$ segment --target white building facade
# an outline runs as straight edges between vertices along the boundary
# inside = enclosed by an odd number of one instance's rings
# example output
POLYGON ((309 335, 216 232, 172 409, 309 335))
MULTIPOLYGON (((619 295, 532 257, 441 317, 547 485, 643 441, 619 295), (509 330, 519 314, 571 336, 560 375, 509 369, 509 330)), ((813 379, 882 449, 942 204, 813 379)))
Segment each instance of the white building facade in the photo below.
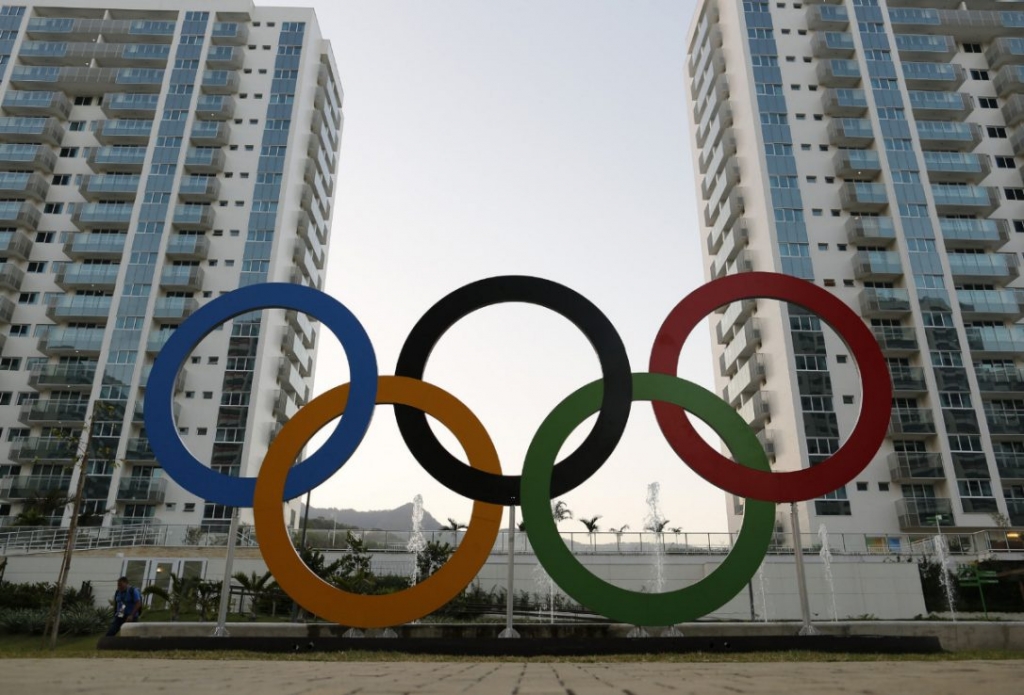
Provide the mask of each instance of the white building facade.
MULTIPOLYGON (((77 483, 69 465, 92 424, 83 524, 163 523, 226 526, 231 510, 196 497, 164 476, 147 440, 142 416, 147 378, 155 356, 176 326, 206 302, 236 288, 262 282, 291 282, 322 289, 342 123, 342 93, 330 44, 322 38, 313 10, 254 6, 249 0, 139 2, 70 0, 59 5, 28 2, 0 6, 0 484, 0 523, 68 524, 70 511, 60 502, 77 483)), ((194 351, 179 375, 175 404, 178 431, 192 454, 226 475, 254 476, 279 425, 310 398, 318 326, 303 314, 274 310, 239 317, 208 336, 194 351)), ((286 509, 286 522, 296 524, 297 502, 286 509)))
MULTIPOLYGON (((880 547, 890 542, 886 534, 1024 526, 1024 297, 1018 287, 1024 236, 1024 10, 1019 3, 988 0, 869 0, 780 2, 705 0, 697 10, 688 43, 689 112, 707 278, 755 270, 795 275, 828 289, 870 324, 887 358, 895 391, 889 436, 868 467, 844 488, 798 506, 803 529, 875 533, 880 547)), ((823 462, 848 437, 858 417, 861 392, 855 361, 837 335, 812 315, 773 300, 735 302, 710 318, 719 391, 759 433, 777 471, 798 470, 823 462)), ((744 500, 729 497, 730 528, 737 530, 744 500)), ((788 519, 780 515, 779 530, 788 530, 788 519)))

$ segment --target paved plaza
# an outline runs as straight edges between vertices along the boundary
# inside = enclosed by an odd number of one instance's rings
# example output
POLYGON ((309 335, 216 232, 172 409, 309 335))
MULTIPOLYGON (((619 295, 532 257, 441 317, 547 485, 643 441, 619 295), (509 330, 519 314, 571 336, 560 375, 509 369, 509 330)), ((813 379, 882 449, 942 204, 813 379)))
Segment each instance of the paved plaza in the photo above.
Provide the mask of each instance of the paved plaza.
POLYGON ((855 663, 594 663, 392 662, 229 661, 138 659, 0 659, 0 681, 3 693, 13 695, 87 694, 110 695, 151 695, 155 693, 274 695, 319 695, 429 693, 460 693, 488 695, 637 695, 672 693, 727 694, 747 693, 792 695, 798 693, 839 695, 847 693, 880 694, 899 693, 1017 695, 1021 692, 1022 661, 869 662, 855 663))

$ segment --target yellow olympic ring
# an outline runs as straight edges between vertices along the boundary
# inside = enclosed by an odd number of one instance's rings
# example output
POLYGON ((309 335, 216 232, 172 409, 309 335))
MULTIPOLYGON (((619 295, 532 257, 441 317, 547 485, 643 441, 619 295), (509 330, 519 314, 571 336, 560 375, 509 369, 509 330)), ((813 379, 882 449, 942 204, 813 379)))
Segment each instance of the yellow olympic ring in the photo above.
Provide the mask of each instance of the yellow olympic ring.
MULTIPOLYGON (((256 529, 262 555, 270 571, 283 590, 301 606, 322 618, 347 626, 363 628, 382 628, 409 622, 444 606, 472 581, 489 556, 498 534, 503 510, 501 506, 475 501, 465 537, 447 563, 432 575, 409 589, 386 595, 361 595, 344 591, 322 580, 303 563, 289 537, 282 512, 285 484, 289 470, 312 435, 332 420, 344 413, 349 393, 349 383, 323 394, 301 409, 279 432, 269 449, 256 481, 253 505, 256 529)), ((442 389, 420 380, 396 376, 380 376, 375 403, 407 405, 432 415, 455 435, 466 453, 470 466, 489 473, 501 474, 500 462, 493 442, 479 420, 463 403, 442 389)))

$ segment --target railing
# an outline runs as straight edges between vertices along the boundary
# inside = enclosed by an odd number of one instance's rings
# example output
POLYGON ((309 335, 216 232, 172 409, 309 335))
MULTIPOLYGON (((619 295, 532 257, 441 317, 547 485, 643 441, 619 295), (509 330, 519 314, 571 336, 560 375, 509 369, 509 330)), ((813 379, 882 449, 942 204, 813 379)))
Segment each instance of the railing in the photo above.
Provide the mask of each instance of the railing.
MULTIPOLYGON (((722 532, 594 532, 562 532, 559 536, 573 554, 646 555, 661 552, 672 555, 726 555, 733 547, 738 534, 722 532)), ((75 549, 120 548, 144 546, 167 547, 226 547, 228 525, 169 525, 124 519, 115 526, 81 528, 76 539, 75 549)), ((934 533, 835 533, 828 536, 832 555, 862 555, 912 557, 931 556, 934 533)), ((362 541, 371 553, 408 553, 412 532, 340 529, 309 529, 305 535, 306 544, 325 552, 348 550, 347 534, 351 534, 362 541)), ((1024 540, 1007 531, 993 529, 969 533, 942 533, 951 555, 979 557, 1002 552, 1024 552, 1024 540)), ((61 551, 67 543, 67 529, 51 527, 10 527, 0 533, 0 555, 61 551)), ((425 542, 447 543, 458 547, 466 531, 436 530, 423 532, 425 542)), ((793 534, 779 532, 774 534, 768 553, 780 555, 792 554, 793 534)), ((255 528, 243 524, 238 530, 237 547, 257 547, 255 528)), ((822 544, 817 533, 804 533, 799 537, 802 550, 816 553, 822 544)), ((526 532, 516 532, 513 551, 517 554, 534 554, 526 532)), ((502 530, 492 549, 493 554, 508 554, 510 547, 508 533, 502 530)), ((292 542, 298 544, 302 539, 302 531, 292 530, 292 542)))

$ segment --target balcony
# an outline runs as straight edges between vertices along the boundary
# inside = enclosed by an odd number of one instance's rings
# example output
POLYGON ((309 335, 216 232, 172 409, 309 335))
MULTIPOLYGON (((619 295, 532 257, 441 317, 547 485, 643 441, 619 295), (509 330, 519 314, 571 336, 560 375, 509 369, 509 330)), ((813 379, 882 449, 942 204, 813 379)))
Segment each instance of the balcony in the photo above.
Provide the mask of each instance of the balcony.
POLYGON ((303 401, 307 401, 309 390, 306 380, 302 377, 297 368, 292 365, 289 359, 282 357, 280 360, 278 374, 278 382, 283 390, 289 394, 298 398, 303 401))
POLYGON ((69 240, 64 244, 64 254, 73 259, 119 259, 123 257, 127 234, 117 233, 78 233, 71 236, 69 240))
POLYGON ((1010 94, 1020 94, 1024 93, 1024 65, 1007 65, 999 70, 992 82, 998 95, 1003 98, 1007 98, 1010 94))
POLYGON ((1024 413, 1018 413, 1010 411, 997 412, 986 409, 985 414, 990 436, 994 439, 1003 440, 1012 440, 1024 437, 1024 413))
POLYGON ((302 242, 296 242, 293 248, 292 260, 307 278, 312 286, 318 286, 319 280, 319 270, 323 265, 323 255, 315 252, 310 249, 302 242))
POLYGON ((953 92, 959 89, 966 79, 966 71, 961 65, 950 63, 918 62, 903 62, 903 72, 907 88, 911 90, 940 90, 953 92))
POLYGON ((124 203, 87 203, 79 205, 72 214, 71 220, 73 224, 81 230, 86 231, 93 229, 123 229, 127 230, 130 225, 133 209, 133 203, 128 202, 124 203))
POLYGON ((1024 326, 969 326, 965 328, 968 345, 974 358, 994 358, 1003 357, 1012 359, 1024 352, 1024 326))
POLYGON ((1013 498, 1006 499, 1007 510, 1011 525, 1016 526, 1024 526, 1024 499, 1013 498))
POLYGON ((855 246, 891 246, 896 240, 896 231, 892 218, 886 217, 866 217, 850 216, 845 223, 846 234, 848 242, 855 246))
POLYGON ((119 503, 142 504, 160 504, 164 502, 167 484, 165 478, 133 477, 122 477, 119 482, 116 500, 119 503))
POLYGON ((863 116, 867 110, 867 99, 864 89, 830 89, 823 90, 821 99, 824 113, 832 117, 856 117, 863 116))
POLYGON ((152 354, 159 353, 163 348, 174 332, 173 328, 157 330, 151 331, 147 338, 146 351, 152 354))
POLYGON ((740 366, 735 375, 725 387, 723 397, 728 402, 735 408, 739 406, 744 395, 748 395, 760 390, 767 373, 765 356, 759 353, 755 353, 740 366))
POLYGON ((889 207, 889 197, 884 183, 865 183, 852 181, 843 184, 838 193, 844 209, 854 212, 881 212, 889 207))
POLYGON ((57 327, 52 327, 40 337, 37 346, 38 350, 44 354, 51 356, 98 356, 102 348, 105 329, 101 327, 94 328, 82 327, 65 328, 57 327))
POLYGON ((1024 317, 1024 291, 1015 289, 1004 289, 1000 290, 957 290, 956 294, 964 320, 969 321, 994 320, 1014 322, 1024 317))
POLYGON ((177 228, 209 230, 213 228, 215 218, 215 214, 213 208, 207 205, 195 204, 175 205, 172 221, 172 225, 177 228))
POLYGON ((94 132, 96 139, 101 143, 107 145, 144 145, 149 142, 152 132, 153 120, 122 118, 112 120, 100 121, 94 132))
POLYGON ((174 324, 179 323, 192 314, 198 307, 198 302, 194 298, 176 297, 161 297, 156 300, 154 311, 154 319, 165 324, 174 324))
POLYGON ((190 140, 192 145, 199 147, 220 147, 228 144, 231 132, 231 126, 227 122, 215 121, 195 121, 192 129, 190 133, 190 140))
POLYGON ((219 180, 213 175, 189 175, 182 178, 179 185, 178 195, 181 200, 191 203, 209 203, 218 199, 220 188, 219 180))
POLYGON ((862 179, 875 178, 881 173, 881 166, 878 152, 869 150, 839 150, 833 158, 833 165, 835 173, 840 177, 862 179))
POLYGON ((1024 94, 1013 94, 1002 107, 1002 113, 1008 126, 1018 126, 1024 123, 1024 94))
POLYGON ((1005 285, 1018 277, 1019 271, 1016 255, 1012 254, 978 254, 950 252, 948 258, 954 282, 958 284, 983 283, 994 283, 1005 285))
POLYGON ((210 242, 204 235, 188 234, 184 235, 180 234, 170 237, 166 250, 166 255, 169 260, 176 261, 197 261, 204 260, 208 257, 210 242))
POLYGON ((59 390, 90 391, 96 376, 97 365, 94 361, 89 363, 59 364, 47 364, 33 369, 29 377, 29 385, 38 390, 59 390))
POLYGON ((905 531, 913 529, 928 531, 934 531, 936 526, 953 526, 953 508, 952 503, 948 497, 904 497, 896 500, 896 515, 899 519, 899 527, 905 531), (936 520, 940 521, 937 525, 936 520))
POLYGON ((246 44, 248 39, 248 27, 244 24, 229 22, 214 22, 211 40, 215 46, 227 45, 230 46, 241 46, 246 44))
POLYGON ((115 287, 121 266, 114 264, 97 264, 63 263, 59 264, 53 263, 57 266, 54 281, 58 286, 67 291, 79 289, 100 290, 112 291, 115 287))
POLYGON ((39 202, 45 200, 50 187, 50 180, 37 173, 21 172, 0 172, 0 199, 17 199, 22 200, 29 199, 39 202))
POLYGON ((89 403, 85 399, 76 401, 66 400, 41 399, 22 405, 17 419, 22 423, 28 425, 48 425, 52 426, 83 425, 85 421, 89 403))
POLYGON ((93 60, 101 67, 164 67, 170 54, 170 45, 159 45, 83 42, 24 41, 17 57, 23 65, 62 66, 89 66, 93 60))
POLYGON ((891 480, 895 483, 912 483, 922 481, 944 481, 946 478, 939 453, 912 452, 893 452, 887 456, 891 480))
POLYGON ((771 417, 770 398, 770 393, 767 391, 756 391, 749 399, 742 403, 738 411, 741 418, 756 432, 762 430, 771 417))
POLYGON ((740 329, 736 331, 734 337, 720 357, 719 367, 722 374, 731 377, 735 375, 741 362, 745 362, 761 346, 761 335, 759 323, 756 319, 752 319, 740 329))
POLYGON ((244 48, 237 46, 218 45, 211 47, 207 54, 207 65, 212 69, 236 70, 241 68, 243 64, 245 55, 244 48))
POLYGON ((959 51, 958 45, 953 36, 917 34, 899 34, 895 36, 897 49, 902 60, 907 61, 942 61, 949 62, 959 51))
POLYGON ((909 91, 909 100, 915 119, 963 121, 973 110, 973 102, 970 96, 962 93, 923 91, 909 91))
POLYGON ((864 288, 859 295, 859 303, 862 316, 866 318, 900 318, 910 313, 911 305, 909 294, 906 289, 896 288, 864 288))
POLYGON ((857 87, 861 81, 860 69, 856 60, 836 59, 822 60, 817 64, 816 73, 819 84, 829 87, 841 87, 850 88, 857 87))
POLYGON ((889 436, 898 437, 904 439, 915 439, 933 437, 937 431, 931 409, 915 408, 911 409, 893 409, 889 429, 889 436))
POLYGON ((226 95, 217 95, 206 94, 198 96, 195 113, 197 119, 203 120, 222 121, 233 118, 235 109, 235 102, 232 96, 226 95))
POLYGON ((983 130, 979 124, 942 121, 917 121, 917 128, 922 147, 927 150, 938 150, 973 151, 984 138, 983 130))
POLYGON ((0 479, 0 499, 5 499, 11 501, 32 499, 60 492, 69 492, 72 477, 68 476, 24 476, 0 479))
MULTIPOLYGON (((32 203, 26 202, 21 203, 14 201, 0 201, 0 227, 16 227, 20 229, 36 230, 41 218, 41 213, 32 203)), ((4 235, 16 234, 12 232, 0 232, 0 252, 5 248, 4 235)))
POLYGON ((965 185, 944 185, 932 184, 931 189, 937 212, 941 215, 972 214, 987 216, 996 210, 1001 204, 999 191, 998 187, 965 185))
POLYGON ((855 148, 864 148, 874 142, 874 136, 869 119, 848 119, 844 118, 831 121, 828 126, 829 143, 835 146, 855 148))
POLYGON ((849 25, 849 17, 845 7, 841 5, 809 5, 806 12, 807 25, 809 29, 821 31, 845 31, 849 25))
POLYGON ((129 93, 110 93, 103 96, 101 107, 106 116, 111 119, 125 118, 130 119, 154 119, 159 99, 159 94, 129 93))
POLYGON ((59 119, 52 117, 29 117, 14 116, 10 117, 0 117, 0 142, 7 143, 44 144, 55 146, 60 144, 65 134, 65 130, 59 119))
POLYGON ((156 456, 152 449, 148 438, 144 437, 138 437, 128 439, 125 455, 126 462, 133 463, 151 463, 156 462, 156 456))
POLYGON ((852 35, 845 32, 816 32, 813 37, 811 43, 813 55, 818 58, 849 58, 854 55, 855 47, 852 35))
POLYGON ((207 70, 203 72, 201 83, 201 89, 204 94, 232 94, 237 92, 240 80, 238 73, 233 70, 207 70))
POLYGON ((81 321, 98 321, 107 319, 111 316, 112 302, 112 297, 96 296, 82 296, 62 295, 52 299, 45 313, 51 320, 64 322, 81 321))
POLYGON ((0 290, 12 291, 19 292, 24 278, 24 272, 20 268, 9 261, 0 260, 0 290))
POLYGON ((5 113, 14 116, 22 116, 39 117, 50 116, 65 120, 69 118, 72 106, 71 102, 63 92, 57 91, 17 91, 11 90, 6 93, 2 102, 2 108, 5 113))
POLYGON ((890 374, 894 393, 905 396, 912 395, 923 394, 927 392, 927 385, 923 368, 919 367, 914 367, 890 366, 890 374))
POLYGON ((1011 138, 1010 143, 1015 155, 1020 156, 1024 156, 1024 128, 1017 129, 1017 130, 1011 138))
POLYGON ((1017 368, 995 368, 975 362, 974 366, 979 389, 983 394, 996 395, 1024 395, 1024 370, 1017 368))
POLYGON ((202 287, 204 274, 202 268, 195 266, 165 266, 161 274, 160 287, 167 291, 199 291, 202 287))
POLYGON ((719 344, 726 344, 732 340, 736 332, 745 324, 757 307, 756 300, 748 299, 730 303, 718 309, 715 313, 722 313, 722 317, 716 327, 716 337, 719 344))
POLYGON ((141 180, 140 175, 122 174, 101 174, 83 176, 79 189, 80 193, 86 200, 95 201, 99 200, 108 201, 133 201, 138 197, 141 180))
POLYGON ((1018 37, 1001 37, 995 39, 988 47, 985 54, 990 69, 997 70, 1007 65, 1024 65, 1024 38, 1018 37))
POLYGON ((303 313, 292 311, 287 311, 285 315, 288 325, 293 328, 305 347, 309 348, 313 348, 315 344, 315 330, 314 323, 303 313))
POLYGON ((284 390, 277 390, 275 394, 273 413, 278 420, 283 421, 288 421, 298 412, 299 407, 295 402, 290 394, 284 390))
POLYGON ((118 68, 44 66, 22 66, 13 66, 10 77, 10 83, 24 89, 49 89, 65 91, 77 95, 89 95, 98 96, 108 92, 112 93, 133 90, 144 93, 155 93, 159 91, 164 77, 164 70, 138 67, 118 68))
POLYGON ((923 154, 929 180, 935 182, 978 183, 990 174, 991 170, 989 156, 955 152, 937 152, 925 151, 923 154))
POLYGON ((873 281, 890 282, 902 277, 903 271, 898 253, 887 251, 862 251, 855 253, 853 259, 855 277, 862 281, 873 281))
POLYGON ((872 332, 883 353, 889 356, 909 356, 919 351, 918 341, 913 328, 886 326, 884 327, 873 327, 872 332))
POLYGON ((313 356, 309 350, 304 345, 300 334, 293 329, 289 328, 286 332, 282 340, 281 347, 284 353, 298 368, 301 375, 305 377, 311 376, 313 368, 313 356))
POLYGON ((27 29, 27 35, 35 39, 64 40, 95 40, 101 33, 109 43, 142 42, 170 43, 175 31, 175 21, 141 20, 56 17, 30 17, 27 29))
POLYGON ((88 165, 96 172, 126 172, 141 173, 146 155, 146 146, 105 146, 91 150, 87 158, 88 165))
POLYGON ((76 441, 63 438, 45 437, 30 437, 11 444, 10 460, 26 464, 33 464, 37 462, 53 462, 70 463, 77 458, 78 450, 78 445, 76 441))
POLYGON ((219 148, 204 148, 190 147, 186 153, 185 164, 185 170, 191 174, 215 174, 223 171, 225 160, 224 152, 219 148))
POLYGON ((999 473, 1000 478, 1004 481, 1024 481, 1024 453, 1002 451, 996 450, 995 455, 995 460, 999 473))
POLYGON ((39 171, 50 174, 56 165, 57 155, 48 147, 32 144, 8 144, 0 144, 0 168, 12 171, 39 171))

